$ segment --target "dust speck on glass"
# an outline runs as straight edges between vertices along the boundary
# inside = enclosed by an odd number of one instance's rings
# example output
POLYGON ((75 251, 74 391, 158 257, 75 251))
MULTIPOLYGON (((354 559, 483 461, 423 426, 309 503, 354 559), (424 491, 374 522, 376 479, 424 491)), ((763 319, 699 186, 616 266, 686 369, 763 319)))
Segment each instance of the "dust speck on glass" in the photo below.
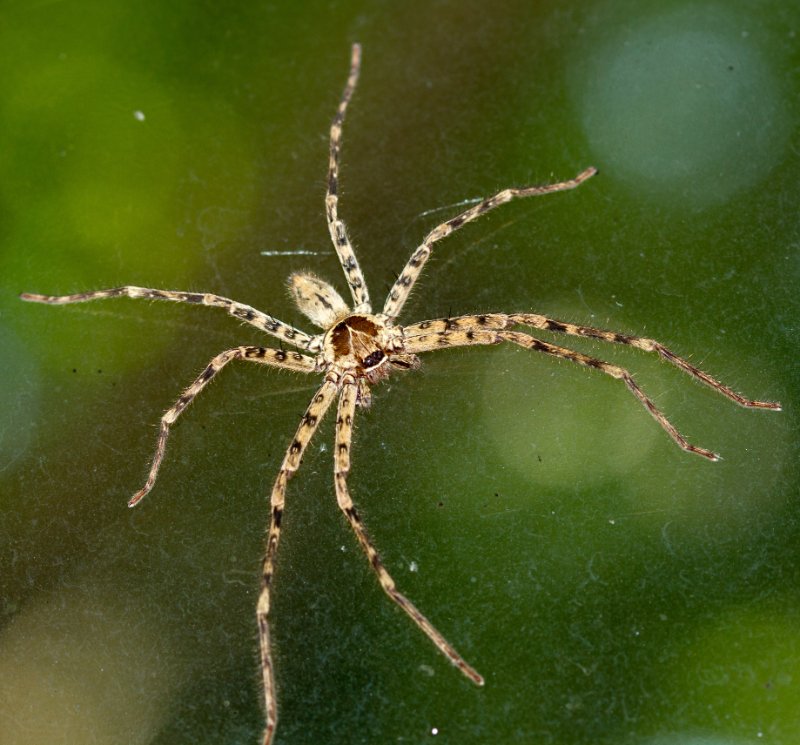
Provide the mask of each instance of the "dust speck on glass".
POLYGON ((338 399, 334 453, 334 486, 339 507, 352 528, 383 590, 469 680, 480 687, 485 681, 405 595, 399 592, 370 538, 349 493, 350 450, 356 409, 371 405, 370 389, 394 372, 418 369, 419 354, 460 346, 500 344, 506 342, 595 369, 621 381, 681 449, 714 461, 720 456, 688 442, 642 390, 626 369, 512 329, 520 326, 630 346, 655 354, 744 407, 779 410, 780 404, 744 398, 654 340, 570 323, 531 313, 490 313, 433 319, 402 326, 395 323, 436 242, 489 211, 516 198, 560 192, 576 188, 598 172, 590 166, 570 180, 539 186, 504 189, 435 227, 412 254, 386 298, 382 312, 374 313, 366 284, 343 222, 338 215, 338 167, 343 120, 359 76, 361 49, 357 43, 352 48, 350 74, 331 127, 326 203, 327 226, 353 298, 351 308, 329 283, 310 273, 294 273, 287 282, 299 310, 324 332, 311 335, 250 306, 215 294, 153 289, 131 286, 63 296, 22 293, 22 300, 57 305, 116 297, 159 299, 218 307, 302 352, 256 346, 237 346, 215 356, 161 419, 156 449, 145 485, 127 502, 132 508, 154 487, 172 424, 224 366, 237 359, 303 373, 322 375, 322 384, 313 397, 286 452, 271 493, 270 519, 257 612, 266 719, 264 745, 272 743, 277 723, 277 701, 268 623, 271 587, 288 482, 297 471, 307 447, 329 407, 338 399))

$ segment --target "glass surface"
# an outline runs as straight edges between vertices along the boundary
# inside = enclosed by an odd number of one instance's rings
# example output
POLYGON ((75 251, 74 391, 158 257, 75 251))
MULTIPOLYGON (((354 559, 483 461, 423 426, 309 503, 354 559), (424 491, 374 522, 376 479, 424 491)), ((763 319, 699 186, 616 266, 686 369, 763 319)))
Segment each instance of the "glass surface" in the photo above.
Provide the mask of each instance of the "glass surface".
POLYGON ((483 311, 526 311, 653 337, 747 396, 783 402, 783 413, 744 410, 647 353, 560 336, 546 338, 625 366, 688 439, 724 455, 716 464, 680 451, 617 380, 515 347, 460 349, 425 355, 422 371, 397 376, 375 389, 372 409, 358 412, 350 487, 396 583, 487 679, 483 690, 470 685, 384 596, 336 505, 332 481, 333 416, 323 424, 289 490, 275 583, 272 628, 280 709, 276 743, 552 743, 556 745, 793 745, 800 740, 800 505, 796 406, 800 392, 797 356, 800 169, 798 55, 799 5, 779 2, 443 2, 334 3, 4 3, 0 8, 0 350, 0 743, 257 743, 262 725, 255 614, 269 488, 317 380, 245 364, 226 369, 175 426, 156 488, 134 511, 125 502, 144 481, 159 418, 212 356, 229 347, 273 342, 212 308, 120 299, 58 308, 19 302, 19 291, 63 294, 126 284, 221 293, 308 328, 284 289, 289 272, 307 268, 345 288, 323 218, 328 128, 345 81, 351 42, 363 44, 363 73, 344 128, 340 205, 374 298, 381 298, 423 235, 473 200, 511 186, 565 179, 594 164, 601 174, 574 192, 511 203, 438 244, 401 321, 483 311))

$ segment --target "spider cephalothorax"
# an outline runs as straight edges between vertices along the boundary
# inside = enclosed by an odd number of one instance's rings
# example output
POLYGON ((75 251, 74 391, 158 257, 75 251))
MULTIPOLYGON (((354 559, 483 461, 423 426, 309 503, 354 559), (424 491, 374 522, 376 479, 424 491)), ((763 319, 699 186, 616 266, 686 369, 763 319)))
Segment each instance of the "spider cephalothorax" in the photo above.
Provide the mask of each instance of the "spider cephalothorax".
POLYGON ((403 353, 402 329, 389 327, 379 316, 371 314, 351 314, 339 321, 325 334, 322 358, 326 364, 338 372, 351 373, 358 378, 365 378, 371 386, 388 377, 392 367, 407 369, 419 367, 419 359, 416 355, 403 353))
MULTIPOLYGON (((343 375, 348 374, 372 386, 389 376, 392 367, 412 370, 420 365, 417 355, 403 353, 402 329, 388 325, 385 318, 371 313, 353 313, 333 286, 312 273, 292 273, 288 282, 290 293, 301 311, 313 322, 326 330, 321 342, 322 350, 317 359, 317 371, 331 373, 331 380, 337 382, 343 375)), ((371 400, 368 390, 361 384, 357 403, 362 406, 368 406, 371 400)))
POLYGON ((413 253, 388 294, 381 314, 373 314, 367 287, 343 223, 338 217, 338 164, 341 130, 347 105, 355 88, 360 66, 360 46, 353 45, 349 78, 331 128, 326 213, 329 231, 353 299, 352 310, 330 284, 307 272, 290 275, 289 290, 300 309, 324 333, 311 335, 247 305, 214 294, 161 290, 129 286, 65 296, 53 296, 24 293, 22 299, 51 304, 62 304, 114 297, 149 298, 215 306, 302 351, 243 345, 220 352, 162 417, 157 447, 145 485, 128 502, 133 507, 153 488, 172 423, 226 364, 236 359, 304 373, 321 373, 324 380, 311 401, 285 455, 271 493, 270 519, 257 612, 266 716, 265 745, 270 745, 276 728, 277 706, 268 621, 271 587, 288 481, 298 469, 304 452, 324 415, 338 398, 334 456, 334 482, 338 505, 366 554, 383 590, 470 681, 483 686, 483 679, 395 585, 367 533, 350 496, 347 483, 355 408, 370 404, 370 387, 387 377, 392 368, 411 369, 419 366, 418 354, 452 347, 509 343, 597 370, 621 381, 681 448, 715 461, 717 454, 689 443, 663 415, 625 369, 512 329, 519 326, 631 346, 659 356, 742 406, 778 410, 779 404, 746 399, 653 340, 560 321, 531 313, 487 313, 429 320, 401 327, 395 323, 436 242, 485 213, 513 199, 574 189, 597 172, 589 167, 572 179, 542 186, 505 189, 434 228, 413 253))

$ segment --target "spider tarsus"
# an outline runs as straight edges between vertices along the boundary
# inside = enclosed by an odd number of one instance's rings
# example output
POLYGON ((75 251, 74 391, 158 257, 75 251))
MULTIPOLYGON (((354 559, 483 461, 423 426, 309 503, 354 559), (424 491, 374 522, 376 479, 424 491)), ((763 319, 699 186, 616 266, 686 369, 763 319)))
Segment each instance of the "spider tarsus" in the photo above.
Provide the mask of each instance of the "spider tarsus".
POLYGON ((143 498, 149 491, 148 489, 142 489, 134 495, 128 500, 127 505, 130 509, 131 508, 135 507, 143 498))
POLYGON ((699 455, 708 459, 713 462, 717 462, 721 460, 721 455, 712 451, 697 446, 691 445, 687 445, 684 449, 688 451, 699 455))
POLYGON ((741 402, 741 405, 747 408, 757 408, 775 411, 782 411, 782 406, 780 402, 770 402, 751 400, 746 400, 741 402))

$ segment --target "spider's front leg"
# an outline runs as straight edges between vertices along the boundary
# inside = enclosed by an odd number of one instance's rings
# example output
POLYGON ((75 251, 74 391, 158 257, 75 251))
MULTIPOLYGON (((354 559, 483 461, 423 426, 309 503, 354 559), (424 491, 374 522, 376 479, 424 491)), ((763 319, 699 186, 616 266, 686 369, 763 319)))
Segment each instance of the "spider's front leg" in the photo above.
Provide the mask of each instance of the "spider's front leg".
POLYGON ((350 470, 350 449, 352 441, 353 419, 355 414, 357 398, 357 384, 351 376, 343 378, 336 425, 334 475, 336 492, 338 505, 347 519, 378 578, 381 587, 391 600, 403 610, 449 660, 456 667, 470 680, 477 685, 483 686, 484 678, 463 659, 455 649, 422 613, 411 602, 408 598, 397 590, 393 579, 385 567, 363 524, 351 498, 346 480, 350 470))
POLYGON ((232 361, 238 359, 255 362, 298 372, 312 373, 315 369, 314 359, 296 352, 287 352, 283 350, 250 346, 243 346, 227 350, 214 357, 202 372, 184 392, 173 406, 162 416, 156 450, 145 485, 128 502, 129 507, 135 506, 154 486, 161 463, 163 459, 170 428, 185 409, 210 382, 222 368, 232 361))
POLYGON ((269 629, 270 592, 279 540, 287 486, 288 481, 299 468, 303 455, 320 422, 336 396, 337 386, 333 381, 326 380, 314 396, 303 417, 294 438, 285 455, 271 493, 270 504, 270 521, 262 570, 262 580, 257 606, 257 616, 266 719, 263 745, 271 745, 277 724, 277 702, 269 629))
POLYGON ((394 321, 400 313, 424 267, 433 250, 433 245, 468 223, 474 221, 484 214, 515 199, 547 194, 575 189, 598 172, 595 167, 588 167, 571 179, 561 182, 521 188, 508 188, 482 201, 436 227, 424 238, 422 243, 413 253, 388 294, 382 313, 387 320, 394 321))

